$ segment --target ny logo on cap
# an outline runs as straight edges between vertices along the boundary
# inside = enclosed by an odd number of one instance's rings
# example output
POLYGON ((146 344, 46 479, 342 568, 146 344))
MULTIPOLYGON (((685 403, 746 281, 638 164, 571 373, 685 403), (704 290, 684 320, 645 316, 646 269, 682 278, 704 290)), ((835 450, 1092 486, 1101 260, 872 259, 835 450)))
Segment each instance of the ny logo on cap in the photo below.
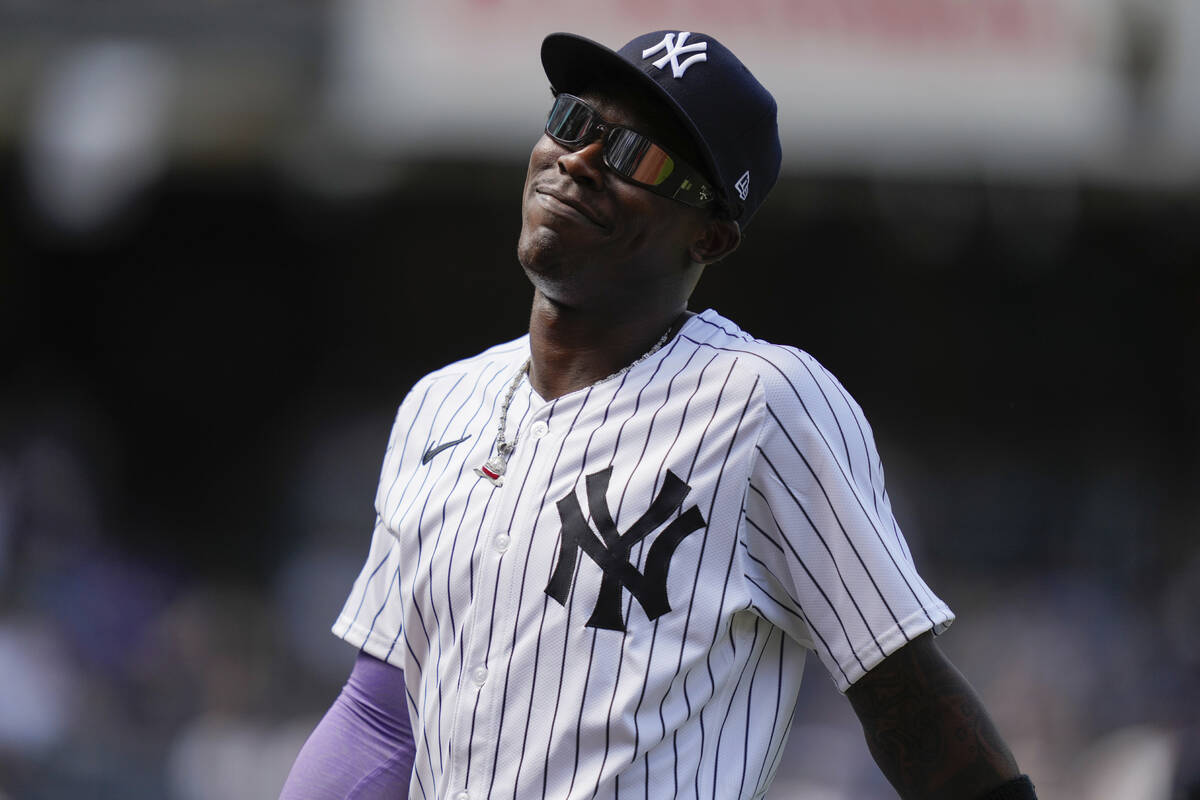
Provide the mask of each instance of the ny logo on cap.
POLYGON ((707 42, 685 45, 691 32, 679 32, 677 41, 675 33, 667 33, 659 44, 651 48, 645 49, 642 54, 643 60, 665 49, 665 55, 653 63, 656 68, 663 69, 666 63, 671 61, 673 78, 679 79, 683 77, 687 69, 694 63, 706 61, 707 42), (680 63, 679 54, 696 53, 680 63))

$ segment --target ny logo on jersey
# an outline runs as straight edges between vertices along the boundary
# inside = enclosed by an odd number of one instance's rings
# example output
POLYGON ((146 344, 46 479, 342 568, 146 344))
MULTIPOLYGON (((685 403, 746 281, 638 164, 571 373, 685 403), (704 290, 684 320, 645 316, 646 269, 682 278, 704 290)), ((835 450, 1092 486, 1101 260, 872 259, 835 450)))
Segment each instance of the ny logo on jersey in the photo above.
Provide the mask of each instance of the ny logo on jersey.
POLYGON ((701 513, 694 504, 672 521, 655 540, 649 550, 644 573, 639 572, 629 560, 630 549, 663 524, 681 505, 692 488, 668 469, 663 485, 647 511, 623 534, 617 531, 609 509, 606 495, 612 471, 612 466, 585 477, 589 509, 600 536, 589 527, 574 491, 556 502, 561 520, 561 547, 556 567, 544 592, 565 607, 575 573, 580 549, 603 570, 598 599, 586 627, 625 631, 621 605, 622 588, 628 589, 651 621, 671 610, 666 590, 670 561, 677 546, 685 537, 706 525, 701 513))
POLYGON ((665 49, 665 55, 653 63, 655 67, 661 70, 669 60, 671 64, 673 77, 679 79, 683 77, 687 69, 695 63, 707 61, 707 42, 701 42, 685 45, 691 32, 679 32, 677 41, 675 33, 667 33, 659 44, 651 48, 645 49, 642 54, 643 60, 665 49), (694 53, 680 64, 679 59, 679 54, 694 53))

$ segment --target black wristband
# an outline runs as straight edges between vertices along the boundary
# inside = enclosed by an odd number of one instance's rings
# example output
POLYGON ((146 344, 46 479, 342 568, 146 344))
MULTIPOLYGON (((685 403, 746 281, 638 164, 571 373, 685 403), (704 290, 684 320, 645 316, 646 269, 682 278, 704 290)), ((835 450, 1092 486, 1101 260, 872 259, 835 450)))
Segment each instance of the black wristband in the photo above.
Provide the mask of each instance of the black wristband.
POLYGON ((1036 800, 1036 796, 1032 782, 1026 775, 1021 775, 980 796, 977 800, 1036 800))

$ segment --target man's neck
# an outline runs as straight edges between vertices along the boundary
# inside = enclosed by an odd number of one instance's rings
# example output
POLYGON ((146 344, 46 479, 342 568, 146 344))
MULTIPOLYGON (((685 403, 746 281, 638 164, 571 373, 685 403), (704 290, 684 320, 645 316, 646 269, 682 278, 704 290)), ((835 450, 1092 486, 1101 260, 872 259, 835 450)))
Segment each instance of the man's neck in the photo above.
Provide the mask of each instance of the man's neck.
POLYGON ((673 336, 691 314, 682 306, 640 310, 637 314, 589 313, 563 307, 537 294, 531 314, 530 329, 531 362, 529 379, 534 389, 542 398, 550 400, 587 387, 628 367, 653 348, 666 332, 673 336))

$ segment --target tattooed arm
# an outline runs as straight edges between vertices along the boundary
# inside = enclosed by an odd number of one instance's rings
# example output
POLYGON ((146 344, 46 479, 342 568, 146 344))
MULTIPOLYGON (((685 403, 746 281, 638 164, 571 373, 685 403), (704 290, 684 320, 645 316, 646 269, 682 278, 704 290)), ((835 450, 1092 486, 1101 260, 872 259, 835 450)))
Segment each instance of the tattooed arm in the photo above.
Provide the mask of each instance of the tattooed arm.
POLYGON ((863 727, 869 749, 883 772, 904 800, 961 800, 979 797, 1019 775, 1017 764, 972 687, 936 646, 931 634, 925 634, 902 647, 850 687, 846 693, 863 727))

